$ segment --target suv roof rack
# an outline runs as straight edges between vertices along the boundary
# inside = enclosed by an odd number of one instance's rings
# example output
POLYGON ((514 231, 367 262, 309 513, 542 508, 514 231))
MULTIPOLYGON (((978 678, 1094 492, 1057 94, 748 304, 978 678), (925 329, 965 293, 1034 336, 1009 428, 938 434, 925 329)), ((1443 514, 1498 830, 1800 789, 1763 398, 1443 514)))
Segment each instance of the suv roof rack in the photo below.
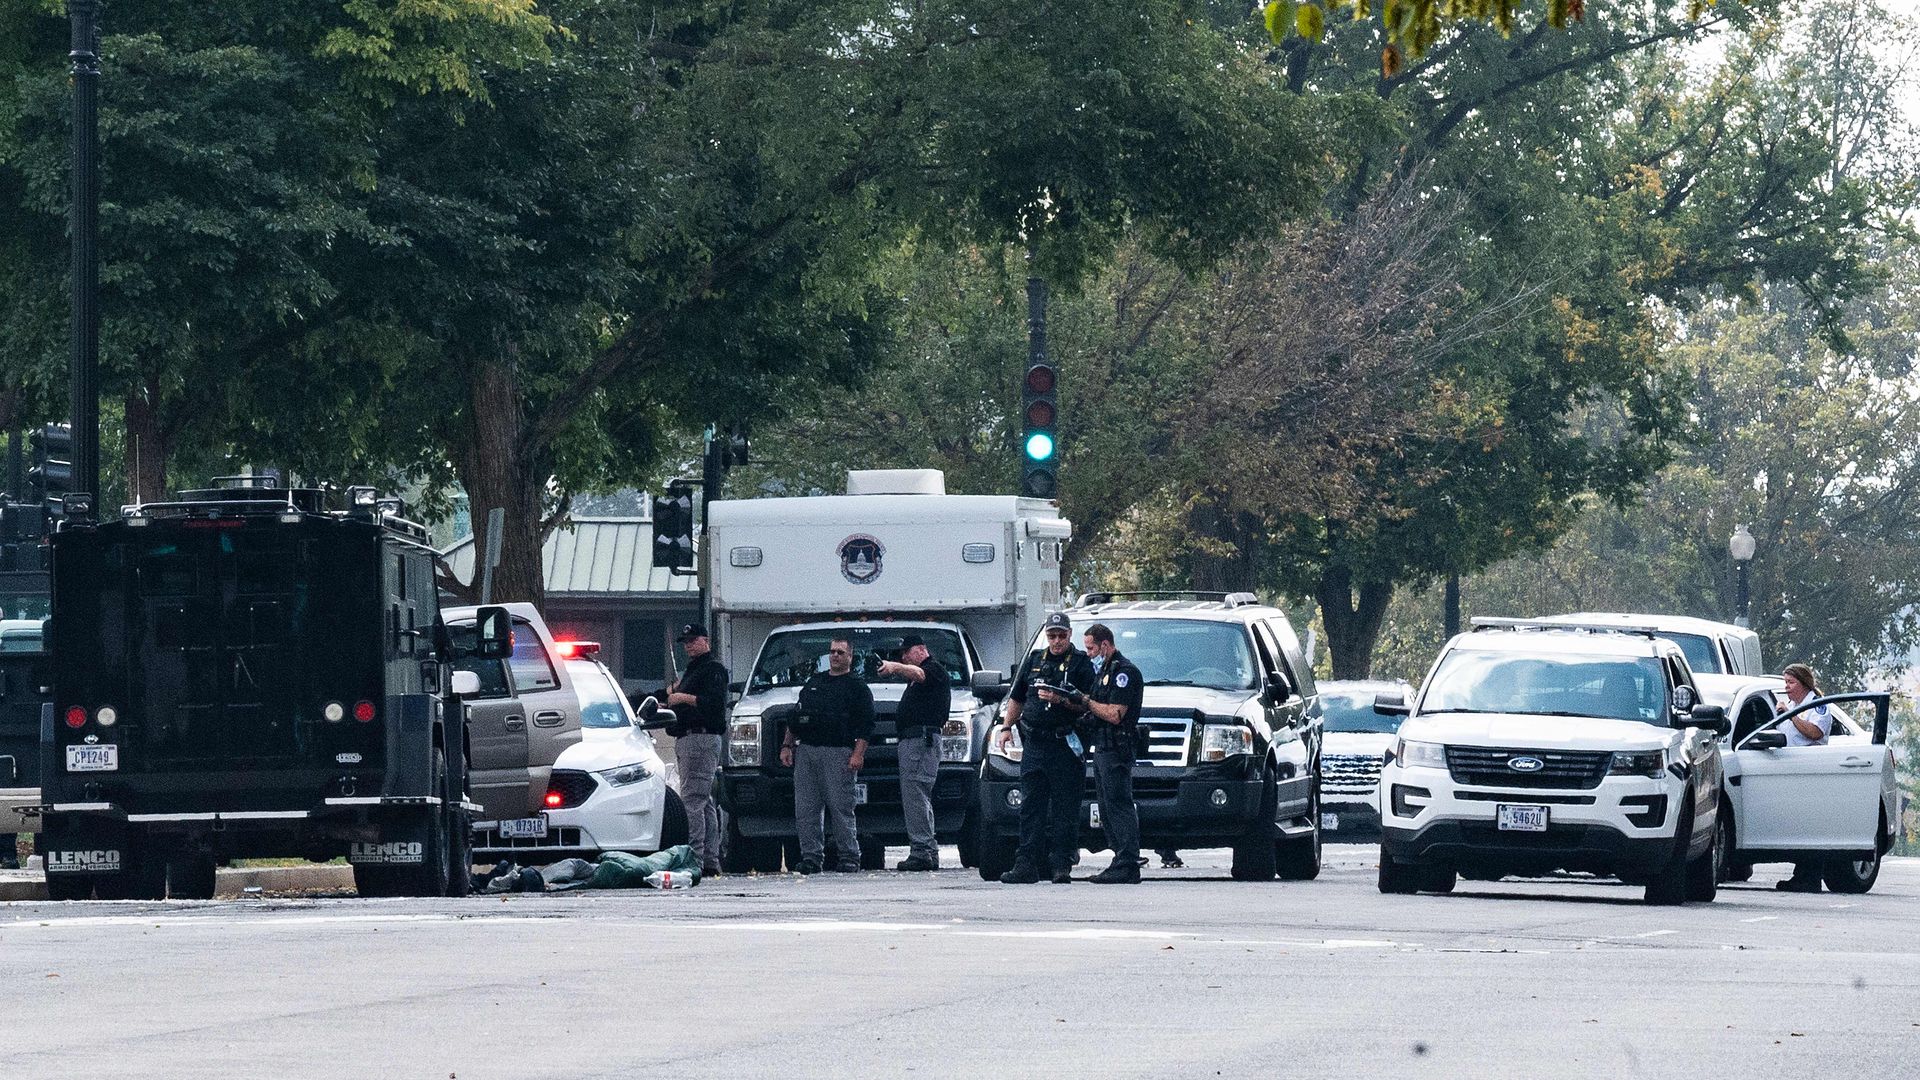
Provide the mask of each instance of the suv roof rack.
POLYGON ((1233 592, 1190 590, 1138 590, 1118 591, 1104 590, 1081 594, 1074 606, 1111 603, 1129 600, 1194 600, 1219 602, 1228 607, 1256 605, 1261 602, 1255 593, 1249 592, 1233 592))
POLYGON ((1660 636, 1659 631, 1654 627, 1595 623, 1585 623, 1552 619, 1534 619, 1491 617, 1475 617, 1470 621, 1474 632, 1489 631, 1567 631, 1641 636, 1651 639, 1660 636))

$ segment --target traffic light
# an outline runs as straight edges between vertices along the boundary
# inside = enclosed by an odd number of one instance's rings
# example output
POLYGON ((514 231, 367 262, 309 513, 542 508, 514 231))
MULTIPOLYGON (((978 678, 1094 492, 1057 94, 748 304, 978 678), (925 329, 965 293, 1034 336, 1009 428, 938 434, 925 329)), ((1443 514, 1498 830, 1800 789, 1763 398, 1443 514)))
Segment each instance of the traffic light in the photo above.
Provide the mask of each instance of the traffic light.
POLYGON ((676 573, 691 570, 695 566, 694 547, 694 515, 692 485, 676 480, 669 484, 666 493, 653 499, 653 565, 676 573))
POLYGON ((1057 370, 1050 361, 1040 360, 1029 364, 1023 385, 1022 495, 1039 498, 1052 498, 1056 492, 1057 444, 1057 370))
POLYGON ((30 435, 30 451, 33 463, 28 473, 28 499, 40 504, 58 504, 61 497, 73 490, 73 439, 70 425, 63 423, 48 423, 30 435))

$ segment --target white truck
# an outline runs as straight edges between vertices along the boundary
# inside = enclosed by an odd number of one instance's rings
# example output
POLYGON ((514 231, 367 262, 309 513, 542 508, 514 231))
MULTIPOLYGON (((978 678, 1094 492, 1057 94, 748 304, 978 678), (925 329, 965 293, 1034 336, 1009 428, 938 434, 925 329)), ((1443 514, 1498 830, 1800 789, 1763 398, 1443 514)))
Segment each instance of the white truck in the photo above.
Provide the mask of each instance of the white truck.
POLYGON ((1062 607, 1059 563, 1072 528, 1052 501, 1020 497, 946 495, 943 474, 926 469, 850 472, 845 496, 719 500, 710 505, 705 541, 716 649, 737 682, 718 794, 728 814, 728 868, 769 872, 798 862, 791 771, 778 763, 784 719, 796 709, 799 687, 812 672, 825 670, 829 640, 847 637, 876 701, 876 728, 857 791, 862 866, 878 868, 886 845, 906 843, 899 796, 893 714, 906 683, 877 675, 878 660, 898 658, 903 634, 917 633, 950 672, 953 705, 940 739, 942 763, 934 794, 936 826, 942 841, 960 844, 963 865, 974 862, 974 792, 987 731, 1014 664, 1023 656, 1048 611, 1062 607))

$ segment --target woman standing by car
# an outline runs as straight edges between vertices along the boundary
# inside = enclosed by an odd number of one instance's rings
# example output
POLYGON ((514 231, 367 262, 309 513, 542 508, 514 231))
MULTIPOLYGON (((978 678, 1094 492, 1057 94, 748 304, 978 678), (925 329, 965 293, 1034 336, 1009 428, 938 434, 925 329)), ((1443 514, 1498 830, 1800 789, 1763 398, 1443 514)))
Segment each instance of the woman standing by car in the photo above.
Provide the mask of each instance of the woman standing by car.
MULTIPOLYGON (((1824 745, 1833 728, 1834 720, 1828 707, 1823 705, 1796 715, 1779 726, 1787 740, 1787 748, 1824 745)), ((1775 711, 1783 713, 1796 709, 1819 694, 1816 678, 1810 667, 1803 663, 1792 663, 1783 670, 1784 694, 1775 711)), ((1817 861, 1797 861, 1792 876, 1776 884, 1776 889, 1784 891, 1816 893, 1821 892, 1821 873, 1824 863, 1817 861)))

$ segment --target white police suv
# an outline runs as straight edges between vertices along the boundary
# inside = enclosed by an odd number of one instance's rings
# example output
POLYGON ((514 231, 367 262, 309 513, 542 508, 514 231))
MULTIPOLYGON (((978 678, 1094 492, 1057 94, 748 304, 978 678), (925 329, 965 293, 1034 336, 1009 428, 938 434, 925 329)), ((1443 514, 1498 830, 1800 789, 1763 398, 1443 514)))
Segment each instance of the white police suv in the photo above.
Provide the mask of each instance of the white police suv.
POLYGON ((1650 629, 1476 618, 1473 630, 1448 642, 1414 701, 1382 694, 1374 707, 1385 714, 1406 714, 1382 770, 1379 803, 1383 833, 1378 884, 1382 893, 1450 892, 1459 874, 1482 879, 1566 870, 1609 876, 1645 886, 1646 902, 1665 905, 1714 898, 1726 841, 1717 824, 1722 778, 1719 736, 1730 727, 1723 707, 1703 704, 1682 650, 1650 629))

